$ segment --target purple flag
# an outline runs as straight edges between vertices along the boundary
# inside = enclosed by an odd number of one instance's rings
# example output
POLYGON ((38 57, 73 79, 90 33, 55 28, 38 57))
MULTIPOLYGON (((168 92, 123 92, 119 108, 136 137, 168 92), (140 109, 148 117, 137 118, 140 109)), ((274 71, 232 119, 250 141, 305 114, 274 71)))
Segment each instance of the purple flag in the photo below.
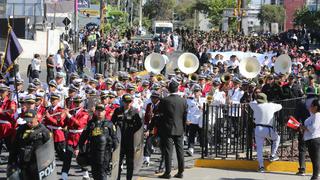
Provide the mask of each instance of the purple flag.
POLYGON ((9 29, 10 27, 8 34, 6 48, 6 50, 4 58, 4 63, 8 69, 13 65, 13 63, 17 57, 21 54, 23 50, 14 32, 10 26, 9 29))

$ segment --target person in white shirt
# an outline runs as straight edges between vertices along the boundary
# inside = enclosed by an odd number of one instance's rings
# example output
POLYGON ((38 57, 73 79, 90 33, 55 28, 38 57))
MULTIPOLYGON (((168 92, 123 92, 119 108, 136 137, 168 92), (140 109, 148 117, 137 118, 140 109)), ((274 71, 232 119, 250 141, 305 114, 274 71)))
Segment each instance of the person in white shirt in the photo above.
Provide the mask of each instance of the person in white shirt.
POLYGON ((273 127, 274 119, 274 113, 281 110, 282 109, 282 105, 274 103, 268 103, 267 99, 267 95, 263 93, 258 93, 256 97, 256 102, 252 102, 249 104, 254 113, 254 120, 256 125, 255 132, 255 137, 257 149, 257 157, 259 165, 259 167, 258 171, 260 172, 264 172, 263 149, 264 142, 266 138, 272 141, 272 145, 271 156, 270 161, 274 161, 279 160, 279 158, 276 154, 280 141, 280 137, 276 131, 273 127))
POLYGON ((206 100, 207 99, 200 97, 202 96, 201 87, 197 84, 196 84, 192 87, 193 91, 193 95, 189 96, 187 100, 188 107, 187 122, 186 122, 189 127, 189 131, 188 148, 187 155, 192 156, 194 152, 194 147, 195 139, 197 132, 200 139, 200 146, 202 146, 202 138, 201 134, 202 128, 202 110, 203 104, 206 100))
POLYGON ((237 136, 238 138, 238 131, 240 131, 238 124, 239 120, 238 116, 239 117, 241 117, 241 106, 240 101, 244 94, 244 91, 240 88, 242 83, 241 80, 235 77, 233 80, 234 87, 228 91, 227 101, 227 105, 229 105, 229 109, 228 114, 229 118, 227 119, 231 121, 230 123, 232 126, 232 130, 231 128, 232 133, 230 135, 234 134, 236 138, 237 136))
POLYGON ((56 69, 57 72, 61 72, 63 67, 63 65, 64 51, 61 49, 60 48, 57 52, 57 53, 54 57, 54 61, 56 69))
POLYGON ((40 69, 41 67, 41 61, 40 56, 39 54, 35 54, 34 57, 31 62, 31 66, 32 70, 31 75, 32 79, 38 78, 39 80, 39 76, 41 69, 40 69))
POLYGON ((311 160, 313 169, 313 173, 311 179, 312 180, 314 180, 319 179, 320 161, 320 103, 319 99, 314 99, 311 104, 311 105, 309 109, 311 116, 305 120, 304 124, 300 126, 300 130, 304 133, 304 141, 305 141, 308 148, 309 155, 311 160))

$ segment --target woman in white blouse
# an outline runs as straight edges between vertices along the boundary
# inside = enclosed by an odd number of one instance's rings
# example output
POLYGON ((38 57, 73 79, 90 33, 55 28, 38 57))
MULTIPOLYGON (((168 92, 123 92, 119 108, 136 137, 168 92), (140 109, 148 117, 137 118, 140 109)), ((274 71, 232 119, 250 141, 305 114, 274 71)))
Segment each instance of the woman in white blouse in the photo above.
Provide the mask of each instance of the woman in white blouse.
POLYGON ((320 100, 316 99, 314 101, 313 99, 311 106, 309 110, 311 114, 309 118, 305 120, 304 125, 300 126, 300 130, 304 132, 304 139, 308 148, 309 156, 310 156, 313 168, 313 174, 310 180, 314 180, 319 179, 320 161, 320 100))

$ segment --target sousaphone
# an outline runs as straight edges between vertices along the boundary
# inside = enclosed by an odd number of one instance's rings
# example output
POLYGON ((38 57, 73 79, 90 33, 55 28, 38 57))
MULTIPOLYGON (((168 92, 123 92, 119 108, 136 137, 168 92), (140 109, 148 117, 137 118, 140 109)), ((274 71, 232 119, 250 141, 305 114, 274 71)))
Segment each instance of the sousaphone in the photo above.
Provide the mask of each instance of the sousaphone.
POLYGON ((165 65, 165 60, 161 54, 157 53, 153 53, 149 55, 148 55, 145 60, 144 64, 145 68, 148 72, 152 72, 153 73, 158 74, 162 71, 166 64, 165 65))
POLYGON ((282 74, 291 73, 292 63, 291 58, 286 54, 282 54, 284 55, 280 55, 277 59, 274 65, 274 67, 275 73, 280 74, 280 73, 282 74))
POLYGON ((259 74, 261 70, 261 66, 259 60, 258 62, 257 58, 252 57, 248 57, 240 61, 239 68, 240 74, 245 77, 248 78, 254 78, 259 74))
POLYGON ((183 53, 178 59, 178 67, 183 73, 187 74, 191 74, 197 71, 199 67, 199 60, 194 54, 190 53, 183 53))

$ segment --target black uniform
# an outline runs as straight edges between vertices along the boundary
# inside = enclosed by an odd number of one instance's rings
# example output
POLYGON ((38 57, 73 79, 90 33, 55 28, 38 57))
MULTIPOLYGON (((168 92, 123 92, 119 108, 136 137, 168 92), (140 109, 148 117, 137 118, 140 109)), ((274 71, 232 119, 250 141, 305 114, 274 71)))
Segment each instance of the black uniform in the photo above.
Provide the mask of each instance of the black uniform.
POLYGON ((48 129, 44 125, 40 124, 34 128, 30 128, 28 125, 24 124, 24 125, 20 126, 18 130, 11 150, 9 155, 8 168, 8 174, 13 169, 17 168, 21 169, 21 173, 22 179, 26 180, 31 179, 35 180, 39 179, 35 150, 41 145, 45 144, 50 138, 50 133, 48 129))
POLYGON ((136 110, 132 108, 127 111, 122 107, 116 109, 112 117, 112 122, 116 125, 120 127, 121 131, 121 140, 122 138, 121 145, 120 155, 119 172, 118 179, 120 180, 121 172, 121 165, 124 158, 125 155, 126 157, 127 173, 127 180, 131 180, 133 175, 134 157, 134 133, 139 130, 142 126, 143 125, 142 120, 139 115, 137 110, 136 110))
POLYGON ((183 142, 183 138, 187 117, 188 109, 187 111, 188 106, 186 100, 180 97, 176 94, 173 94, 161 100, 159 104, 159 110, 161 122, 159 126, 158 132, 161 140, 160 143, 161 148, 164 152, 165 162, 165 174, 170 176, 171 170, 171 165, 173 146, 173 142, 177 151, 178 169, 178 174, 182 174, 184 170, 184 159, 183 142))
POLYGON ((113 150, 118 146, 118 139, 116 135, 116 131, 115 127, 112 122, 105 120, 97 120, 94 116, 91 121, 89 121, 86 128, 82 133, 79 142, 79 153, 83 153, 88 150, 89 163, 91 164, 92 171, 92 175, 95 180, 107 180, 107 171, 109 167, 110 159, 111 159, 113 150), (89 141, 86 148, 85 143, 87 139, 89 141))

